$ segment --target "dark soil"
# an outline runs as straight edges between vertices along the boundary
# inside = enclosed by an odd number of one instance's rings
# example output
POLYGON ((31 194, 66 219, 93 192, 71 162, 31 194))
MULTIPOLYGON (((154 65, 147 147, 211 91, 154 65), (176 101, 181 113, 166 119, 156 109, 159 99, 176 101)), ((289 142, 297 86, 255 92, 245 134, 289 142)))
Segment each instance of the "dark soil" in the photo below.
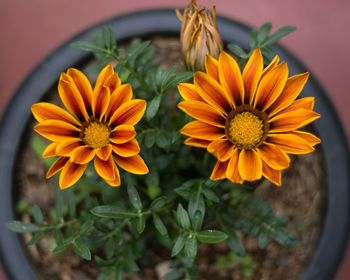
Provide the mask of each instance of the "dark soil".
MULTIPOLYGON (((321 232, 325 202, 324 198, 326 191, 324 184, 326 176, 323 171, 322 151, 320 149, 313 153, 293 158, 291 167, 283 173, 283 186, 279 188, 275 187, 267 181, 264 185, 259 187, 256 192, 270 202, 275 213, 289 218, 288 228, 298 236, 299 241, 297 245, 291 248, 286 248, 272 242, 264 249, 259 248, 256 240, 252 238, 243 238, 248 253, 252 256, 252 263, 249 267, 255 275, 248 279, 261 280, 267 279, 272 280, 285 280, 300 279, 305 268, 308 264, 317 245, 321 232)), ((59 256, 52 253, 53 239, 46 236, 35 245, 27 248, 42 279, 60 279, 65 280, 96 279, 98 272, 93 263, 84 262, 71 251, 59 256)), ((30 134, 18 166, 19 189, 21 196, 31 204, 36 204, 44 211, 53 207, 53 181, 47 181, 45 177, 46 169, 41 159, 37 157, 29 144, 34 134, 30 134)), ((201 246, 198 259, 199 269, 199 279, 244 279, 243 265, 234 261, 224 269, 216 265, 220 257, 228 254, 229 250, 225 244, 213 246, 201 246)), ((177 39, 153 38, 153 42, 157 49, 157 57, 165 64, 171 64, 179 59, 179 47, 177 39)), ((132 277, 132 279, 157 279, 167 271, 169 271, 169 260, 151 252, 144 253, 153 257, 154 267, 150 268, 144 268, 141 273, 132 277)), ((27 222, 30 217, 23 215, 22 219, 27 222)), ((30 235, 23 235, 26 241, 30 240, 30 235)))

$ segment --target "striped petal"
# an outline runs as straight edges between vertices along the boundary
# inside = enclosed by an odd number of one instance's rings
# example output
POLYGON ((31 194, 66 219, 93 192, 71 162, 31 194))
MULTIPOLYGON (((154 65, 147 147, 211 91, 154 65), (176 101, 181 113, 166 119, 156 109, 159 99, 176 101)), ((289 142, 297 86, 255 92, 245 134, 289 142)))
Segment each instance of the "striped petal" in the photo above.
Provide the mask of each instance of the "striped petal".
POLYGON ((53 104, 45 102, 42 102, 32 105, 31 110, 35 119, 39 122, 41 122, 45 120, 52 119, 64 121, 68 122, 73 125, 80 126, 80 122, 65 110, 53 104))
POLYGON ((265 163, 263 162, 262 172, 264 177, 269 180, 277 186, 281 186, 281 171, 277 170, 274 169, 270 167, 265 163))
POLYGON ((269 119, 270 125, 271 127, 269 132, 271 133, 284 132, 290 131, 303 127, 312 122, 318 119, 320 116, 319 114, 313 111, 304 109, 298 109, 290 111, 289 111, 285 113, 282 113, 274 117, 270 120, 269 119))
POLYGON ((42 157, 45 158, 53 157, 57 156, 56 149, 56 148, 58 145, 59 144, 54 142, 50 144, 49 144, 45 149, 42 154, 42 157))
POLYGON ((46 177, 48 179, 55 175, 58 172, 63 168, 68 161, 70 159, 67 157, 59 157, 51 166, 47 172, 46 177))
POLYGON ((286 62, 279 65, 272 69, 263 76, 258 86, 255 97, 254 102, 254 107, 264 111, 270 107, 276 100, 281 94, 287 80, 288 76, 288 67, 286 62))
POLYGON ((58 92, 61 100, 69 112, 78 117, 78 119, 88 121, 89 117, 87 110, 86 110, 83 98, 73 80, 70 76, 64 73, 62 73, 60 77, 59 83, 58 86, 58 92))
POLYGON ((98 175, 107 181, 114 181, 115 179, 116 174, 115 173, 115 164, 112 156, 110 156, 107 161, 102 160, 98 157, 95 157, 94 162, 95 169, 98 175))
POLYGON ((225 115, 231 111, 231 107, 232 101, 230 98, 217 81, 209 75, 202 72, 196 72, 194 75, 194 83, 197 93, 202 97, 204 101, 220 112, 225 115))
POLYGON ((321 142, 321 140, 313 134, 307 132, 301 131, 292 131, 288 133, 291 134, 292 134, 300 137, 307 141, 312 147, 313 147, 321 142))
POLYGON ((184 142, 185 145, 201 148, 207 148, 207 146, 212 142, 210 141, 199 139, 193 138, 189 137, 191 138, 186 139, 184 142))
POLYGON ((208 152, 211 153, 221 161, 223 162, 226 161, 232 156, 234 148, 233 147, 232 143, 227 140, 215 140, 217 141, 213 141, 207 148, 208 152))
POLYGON ((262 175, 262 161, 257 152, 253 150, 246 150, 242 149, 239 155, 238 166, 239 175, 241 176, 243 180, 252 181, 260 179, 262 175))
POLYGON ((134 138, 136 136, 136 132, 134 126, 126 124, 123 124, 118 126, 113 129, 109 141, 115 144, 122 144, 127 142, 134 138))
POLYGON ((261 52, 259 48, 257 48, 250 57, 243 71, 243 77, 245 92, 245 102, 250 103, 248 104, 252 105, 253 100, 259 81, 260 81, 263 69, 263 58, 261 52))
POLYGON ((79 135, 80 129, 71 124, 64 121, 56 120, 46 120, 34 126, 34 129, 37 133, 50 140, 54 142, 60 142, 68 139, 77 137, 79 135))
POLYGON ((194 85, 189 83, 181 83, 177 85, 178 89, 178 90, 182 98, 185 100, 191 101, 192 100, 200 101, 204 101, 202 97, 198 94, 194 85))
POLYGON ((135 155, 135 156, 124 158, 126 157, 115 156, 115 159, 118 165, 119 166, 123 169, 130 173, 141 175, 147 174, 150 171, 144 161, 140 155, 135 155))
POLYGON ((205 61, 205 65, 206 73, 219 82, 218 64, 218 60, 209 55, 207 55, 205 61))
POLYGON ((290 159, 288 155, 274 144, 265 143, 257 148, 257 152, 263 161, 272 168, 277 170, 281 170, 286 168, 289 167, 290 161, 290 159))
POLYGON ((280 58, 278 55, 276 55, 267 67, 265 67, 263 71, 262 76, 266 75, 266 74, 277 66, 279 62, 280 58))
POLYGON ((101 90, 103 86, 107 86, 110 90, 110 92, 113 92, 115 88, 117 88, 121 83, 119 77, 116 75, 112 65, 108 64, 103 69, 99 74, 95 84, 94 90, 94 94, 96 94, 101 90))
POLYGON ((118 167, 114 164, 114 171, 115 177, 114 175, 115 179, 113 180, 105 180, 107 184, 111 186, 112 187, 117 187, 121 185, 120 175, 118 167))
POLYGON ((56 149, 56 153, 57 155, 70 157, 72 152, 78 147, 84 145, 80 138, 70 138, 58 144, 56 149))
POLYGON ((94 158, 96 153, 95 149, 91 148, 86 145, 85 146, 81 146, 76 148, 71 154, 70 161, 79 164, 86 164, 90 162, 94 158))
POLYGON ((132 88, 130 84, 123 84, 114 91, 111 95, 108 109, 106 113, 107 116, 113 115, 114 112, 123 104, 131 100, 133 95, 132 88))
POLYGON ((269 142, 275 144, 281 149, 286 152, 290 154, 306 154, 311 152, 315 150, 314 149, 311 144, 304 139, 299 136, 289 133, 285 133, 287 134, 270 134, 267 140, 269 142))
POLYGON ((94 117, 100 121, 102 120, 102 119, 105 115, 109 106, 111 96, 109 88, 104 86, 104 88, 103 86, 99 92, 94 93, 92 100, 92 112, 94 117))
POLYGON ((109 144, 104 147, 97 149, 96 150, 96 156, 97 156, 101 159, 105 161, 109 158, 112 152, 112 146, 113 145, 109 144))
POLYGON ((87 163, 82 165, 73 163, 69 161, 67 161, 60 174, 59 181, 59 185, 60 189, 65 189, 75 184, 81 177, 85 171, 87 167, 87 163))
POLYGON ((234 107, 240 105, 244 103, 244 85, 242 75, 238 63, 228 54, 224 52, 221 52, 219 58, 218 67, 220 82, 225 91, 229 94, 231 99, 234 103, 233 104, 234 107))
POLYGON ((279 112, 279 114, 281 114, 287 112, 296 111, 294 110, 301 109, 312 110, 314 109, 315 101, 315 97, 307 97, 299 99, 296 100, 290 105, 286 108, 279 112))
POLYGON ((270 112, 270 117, 274 116, 275 115, 279 112, 286 108, 293 103, 293 102, 299 95, 307 81, 309 76, 309 73, 304 73, 302 74, 296 75, 289 78, 287 80, 283 90, 280 96, 279 97, 271 107, 269 110, 270 112))
POLYGON ((218 160, 215 165, 211 174, 210 179, 214 181, 215 181, 227 178, 226 177, 226 175, 225 175, 228 163, 228 161, 224 162, 222 162, 218 160))
POLYGON ((209 124, 219 127, 225 127, 225 120, 223 116, 216 110, 207 104, 203 102, 195 101, 183 101, 178 104, 178 107, 187 114, 194 118, 206 123, 209 124))
POLYGON ((110 119, 109 121, 109 125, 119 125, 123 124, 136 125, 140 120, 144 114, 144 113, 146 109, 146 101, 139 99, 134 99, 121 105, 114 113, 110 119))
POLYGON ((243 180, 239 173, 238 167, 239 157, 240 153, 238 149, 234 149, 233 152, 233 153, 228 163, 227 169, 226 172, 226 177, 231 181, 235 183, 239 183, 239 184, 243 183, 243 180))
POLYGON ((204 140, 216 140, 224 137, 225 135, 224 130, 221 128, 199 121, 194 121, 187 123, 180 131, 180 133, 184 134, 184 135, 204 140))
POLYGON ((140 147, 136 139, 133 139, 123 144, 113 144, 111 145, 114 153, 122 157, 131 157, 137 155, 140 151, 140 147))

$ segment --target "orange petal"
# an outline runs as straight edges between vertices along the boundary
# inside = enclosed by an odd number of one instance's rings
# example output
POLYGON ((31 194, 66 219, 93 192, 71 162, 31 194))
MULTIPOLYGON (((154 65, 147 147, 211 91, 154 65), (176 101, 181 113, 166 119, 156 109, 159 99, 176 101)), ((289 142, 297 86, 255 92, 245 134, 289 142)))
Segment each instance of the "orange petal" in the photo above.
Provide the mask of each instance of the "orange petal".
POLYGON ((191 101, 189 100, 203 101, 202 97, 198 94, 194 85, 189 83, 181 83, 177 86, 180 94, 183 99, 186 100, 191 101))
POLYGON ((292 111, 299 109, 313 110, 315 102, 315 97, 307 97, 299 99, 298 99, 294 101, 291 105, 281 111, 280 112, 279 114, 292 111))
POLYGON ((39 122, 41 122, 45 120, 52 119, 60 120, 68 122, 74 125, 81 126, 80 122, 65 110, 53 104, 45 102, 42 102, 32 105, 31 110, 35 119, 39 122))
POLYGON ((191 138, 186 139, 184 142, 185 145, 201 148, 207 148, 207 146, 212 142, 210 141, 199 139, 193 138, 189 137, 191 138))
POLYGON ((270 167, 265 163, 263 162, 262 172, 264 177, 269 180, 277 186, 281 186, 281 171, 277 170, 274 169, 270 167))
POLYGON ((56 148, 58 145, 58 143, 52 143, 48 145, 43 152, 42 155, 43 158, 47 158, 57 156, 56 149, 56 148))
POLYGON ((114 153, 122 157, 129 157, 137 155, 140 151, 140 148, 138 143, 136 139, 133 139, 128 142, 123 144, 113 144, 111 145, 114 153))
POLYGON ((84 102, 85 106, 88 110, 91 109, 92 99, 92 88, 90 82, 84 73, 83 73, 77 69, 73 68, 69 68, 67 72, 67 73, 73 80, 81 95, 84 102))
POLYGON ((284 113, 279 114, 271 119, 270 121, 269 119, 270 125, 271 127, 269 132, 272 133, 281 132, 285 132, 297 129, 302 127, 314 121, 320 117, 321 116, 317 113, 313 111, 304 109, 298 109, 284 113))
POLYGON ((115 179, 115 164, 112 156, 110 156, 107 161, 102 160, 98 157, 95 157, 94 162, 95 169, 98 175, 107 181, 114 181, 115 179))
POLYGON ((288 67, 286 62, 284 62, 277 66, 266 73, 262 78, 258 86, 255 97, 254 102, 254 107, 264 111, 270 107, 276 100, 281 94, 287 80, 288 76, 288 67))
POLYGON ((101 159, 105 161, 109 158, 112 152, 112 146, 113 145, 109 144, 104 147, 97 149, 96 150, 96 155, 101 159))
POLYGON ((110 98, 109 107, 106 113, 107 116, 111 115, 123 104, 131 100, 133 95, 132 88, 130 84, 124 84, 119 87, 112 93, 110 98))
POLYGON ((218 160, 215 165, 211 174, 210 179, 214 181, 221 180, 221 179, 225 179, 226 175, 225 175, 228 163, 228 161, 224 162, 221 162, 218 160))
POLYGON ((223 116, 216 110, 207 104, 203 102, 195 101, 183 101, 178 104, 178 107, 187 114, 192 117, 206 123, 219 127, 225 127, 225 120, 223 116))
POLYGON ((60 142, 68 139, 77 137, 79 135, 80 129, 67 122, 58 120, 46 120, 34 126, 34 129, 37 133, 50 140, 54 142, 60 142))
POLYGON ((240 153, 238 149, 234 149, 233 152, 233 153, 228 163, 227 169, 226 172, 226 177, 231 181, 235 183, 239 183, 240 185, 244 181, 240 175, 238 169, 239 155, 240 153))
POLYGON ((92 104, 92 110, 94 117, 100 120, 100 122, 105 115, 109 106, 111 95, 110 96, 110 91, 108 87, 102 87, 100 91, 99 91, 93 95, 92 104))
POLYGON ((110 119, 109 124, 110 125, 116 125, 127 124, 134 125, 138 123, 144 114, 144 113, 146 109, 146 101, 144 100, 138 99, 134 99, 121 105, 114 113, 110 119))
POLYGON ((100 72, 95 84, 94 90, 94 94, 96 94, 101 90, 103 86, 107 86, 110 90, 110 92, 113 92, 115 88, 117 88, 121 83, 119 78, 116 74, 112 65, 108 64, 103 68, 101 72, 100 72))
POLYGON ((59 181, 59 185, 61 189, 65 189, 73 185, 80 179, 87 167, 87 164, 82 165, 73 163, 69 161, 68 161, 63 168, 60 174, 59 181))
POLYGON ((288 155, 274 144, 265 143, 256 149, 259 155, 264 162, 272 168, 277 170, 281 170, 286 168, 289 167, 290 159, 288 155))
POLYGON ((218 67, 220 82, 225 91, 229 94, 231 99, 234 103, 233 106, 237 106, 244 103, 244 85, 242 75, 238 63, 228 54, 222 50, 219 57, 218 67))
POLYGON ((223 162, 226 161, 232 156, 234 148, 231 142, 227 140, 215 140, 217 141, 213 141, 207 148, 208 152, 211 153, 221 161, 223 162))
POLYGON ((146 174, 150 171, 144 161, 140 155, 136 155, 136 156, 129 157, 125 158, 126 157, 115 156, 116 161, 119 166, 123 169, 130 173, 137 174, 141 175, 146 174))
POLYGON ((205 61, 205 66, 207 74, 209 75, 217 81, 219 82, 218 64, 218 60, 209 55, 207 55, 205 61))
POLYGON ((298 131, 292 131, 288 133, 291 134, 292 134, 300 137, 307 141, 312 147, 313 147, 321 142, 321 140, 313 134, 306 132, 296 130, 298 131))
POLYGON ((253 150, 244 150, 244 149, 240 152, 239 156, 238 165, 238 169, 239 173, 243 180, 252 181, 260 179, 262 175, 262 161, 257 152, 253 150))
POLYGON ((245 101, 251 105, 252 105, 253 100, 259 81, 260 81, 263 69, 263 58, 261 52, 259 48, 257 48, 250 57, 243 71, 243 78, 245 90, 245 101))
POLYGON ((114 167, 115 179, 110 181, 111 180, 105 180, 107 184, 108 184, 112 187, 116 187, 120 186, 121 183, 119 170, 117 166, 114 163, 114 167))
POLYGON ((59 157, 51 166, 47 172, 46 177, 48 179, 55 175, 58 172, 63 168, 68 161, 70 159, 67 157, 59 157))
POLYGON ((180 131, 181 134, 199 139, 208 140, 216 140, 224 137, 225 135, 224 130, 221 128, 199 121, 194 121, 187 123, 180 131))
POLYGON ((133 125, 124 124, 118 126, 113 129, 110 138, 110 142, 117 144, 122 144, 127 142, 134 138, 136 136, 136 132, 133 125))
POLYGON ((91 148, 86 145, 85 146, 81 146, 76 148, 71 154, 70 161, 79 164, 86 164, 90 162, 95 156, 95 149, 91 148))
POLYGON ((299 136, 289 133, 285 133, 287 134, 270 134, 267 140, 267 141, 275 144, 281 149, 288 153, 293 154, 306 154, 311 152, 315 150, 314 149, 310 144, 309 142, 299 136))
POLYGON ((67 109, 70 112, 81 120, 83 119, 88 122, 89 117, 82 96, 74 82, 72 78, 68 75, 64 73, 62 73, 60 77, 59 83, 58 86, 58 91, 60 98, 67 109))
POLYGON ((84 145, 80 138, 70 138, 58 144, 58 145, 56 149, 56 153, 57 155, 70 157, 71 153, 78 147, 84 145))
POLYGON ((230 98, 217 81, 209 75, 202 72, 196 72, 194 75, 194 82, 196 90, 201 97, 202 97, 204 101, 220 112, 225 115, 231 111, 231 107, 232 101, 230 98))
POLYGON ((264 68, 262 75, 263 76, 265 75, 274 68, 276 67, 280 59, 281 58, 277 55, 276 55, 267 67, 264 68))
POLYGON ((270 112, 270 117, 275 115, 279 112, 287 107, 293 103, 293 102, 299 95, 307 81, 309 76, 309 73, 304 73, 302 74, 296 75, 289 78, 287 80, 283 90, 280 96, 279 97, 271 107, 269 110, 271 113, 270 112))

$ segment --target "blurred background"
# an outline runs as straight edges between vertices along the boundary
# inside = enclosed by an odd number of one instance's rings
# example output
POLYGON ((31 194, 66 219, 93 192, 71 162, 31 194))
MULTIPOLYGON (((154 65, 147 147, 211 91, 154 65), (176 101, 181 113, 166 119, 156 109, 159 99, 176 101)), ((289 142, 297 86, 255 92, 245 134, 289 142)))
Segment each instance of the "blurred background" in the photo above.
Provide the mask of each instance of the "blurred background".
MULTIPOLYGON (((331 99, 340 117, 349 140, 350 134, 350 91, 348 83, 350 64, 349 54, 350 46, 349 28, 350 24, 350 1, 346 0, 292 1, 262 0, 198 0, 199 4, 209 7, 216 5, 218 14, 237 20, 257 28, 268 20, 273 23, 274 29, 286 25, 296 25, 298 30, 282 40, 282 44, 301 60, 315 77, 319 80, 331 99)), ((171 7, 183 7, 187 4, 188 0, 104 0, 100 1, 92 0, 62 0, 58 1, 36 0, 27 1, 23 0, 0 0, 0 32, 1 36, 0 49, 0 115, 4 112, 6 105, 13 95, 15 90, 34 67, 56 48, 78 32, 94 24, 114 16, 138 10, 171 7)), ((340 280, 350 279, 350 246, 335 279, 340 280)), ((0 280, 5 279, 0 267, 0 280)))

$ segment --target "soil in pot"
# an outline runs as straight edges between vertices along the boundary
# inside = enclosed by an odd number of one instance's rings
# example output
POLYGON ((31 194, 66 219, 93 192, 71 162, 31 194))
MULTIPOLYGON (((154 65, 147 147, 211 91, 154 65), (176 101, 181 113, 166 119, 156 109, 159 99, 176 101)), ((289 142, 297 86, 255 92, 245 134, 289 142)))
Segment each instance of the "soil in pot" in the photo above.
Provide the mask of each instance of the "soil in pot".
MULTIPOLYGON (((251 257, 240 258, 231 254, 227 246, 223 244, 212 246, 201 246, 198 255, 199 279, 258 279, 301 279, 304 269, 308 264, 317 245, 321 230, 325 205, 325 193, 322 150, 319 148, 315 153, 292 158, 291 167, 283 173, 283 187, 277 188, 267 181, 255 191, 270 203, 275 214, 289 217, 288 228, 298 237, 299 241, 297 245, 288 249, 272 242, 264 249, 260 249, 256 240, 252 238, 243 238, 247 251, 251 257)), ((35 245, 27 248, 33 260, 33 263, 42 279, 95 279, 98 271, 93 262, 88 263, 75 256, 73 252, 68 252, 62 255, 56 255, 51 252, 52 248, 51 239, 45 236, 35 245)), ((53 207, 53 189, 52 182, 45 180, 46 169, 42 161, 35 153, 30 144, 34 136, 32 130, 28 129, 29 139, 18 162, 18 184, 21 197, 29 203, 38 205, 44 212, 53 207)), ((140 262, 141 272, 131 277, 131 279, 157 279, 167 271, 170 257, 169 253, 159 247, 144 253, 150 261, 148 263, 140 262)), ((164 65, 172 64, 180 58, 178 38, 167 38, 153 37, 151 39, 157 51, 157 56, 164 65)), ((24 221, 28 221, 29 217, 24 215, 20 218, 24 221)), ((24 238, 27 242, 31 237, 24 234, 24 238)), ((56 95, 56 88, 51 92, 56 95)), ((44 214, 49 217, 48 213, 44 214)))

